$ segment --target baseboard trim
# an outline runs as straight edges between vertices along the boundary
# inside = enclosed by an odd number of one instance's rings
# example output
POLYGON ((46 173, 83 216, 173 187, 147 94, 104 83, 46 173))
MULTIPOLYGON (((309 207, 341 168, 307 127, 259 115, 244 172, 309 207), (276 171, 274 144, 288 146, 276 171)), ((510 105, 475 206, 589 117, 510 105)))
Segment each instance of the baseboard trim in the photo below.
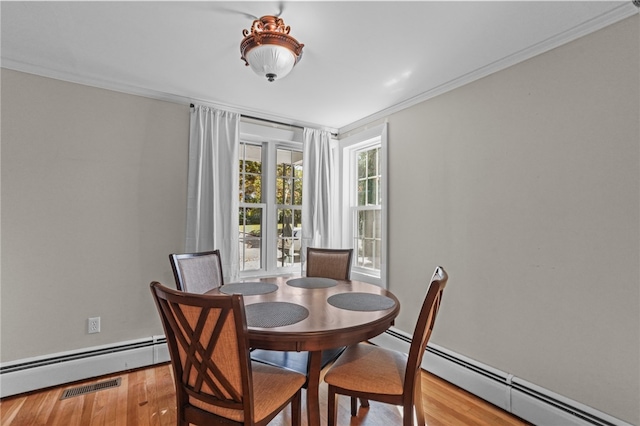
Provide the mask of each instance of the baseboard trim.
MULTIPOLYGON (((591 426, 631 426, 633 425, 529 382, 476 361, 434 344, 429 343, 423 360, 422 368, 514 415, 536 425, 591 426)), ((411 343, 411 336, 400 330, 392 328, 370 341, 377 345, 407 353, 411 343)))
POLYGON ((0 398, 19 394, 49 387, 119 372, 170 361, 166 340, 164 336, 153 336, 148 338, 95 347, 4 363, 0 364, 0 398))
MULTIPOLYGON (((487 401, 500 408, 536 425, 590 426, 632 426, 631 424, 516 377, 434 344, 429 344, 422 363, 424 369, 487 401)), ((6 397, 45 388, 171 361, 164 335, 147 338, 15 361, 0 364, 0 398, 6 397)), ((407 353, 411 343, 411 336, 400 330, 392 328, 370 341, 376 345, 407 353)))

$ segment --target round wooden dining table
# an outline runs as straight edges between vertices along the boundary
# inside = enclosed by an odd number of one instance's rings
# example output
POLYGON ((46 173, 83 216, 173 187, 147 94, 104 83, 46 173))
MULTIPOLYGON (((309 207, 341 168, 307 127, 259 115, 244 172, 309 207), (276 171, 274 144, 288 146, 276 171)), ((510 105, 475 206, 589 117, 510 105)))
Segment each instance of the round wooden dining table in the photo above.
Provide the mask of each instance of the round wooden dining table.
POLYGON ((250 344, 252 348, 279 351, 307 351, 309 355, 309 367, 307 381, 307 413, 309 426, 320 426, 319 390, 322 350, 351 345, 379 335, 390 327, 400 311, 399 301, 391 292, 372 284, 351 280, 337 280, 322 278, 280 276, 248 280, 242 282, 226 284, 210 291, 206 294, 243 294, 250 344))

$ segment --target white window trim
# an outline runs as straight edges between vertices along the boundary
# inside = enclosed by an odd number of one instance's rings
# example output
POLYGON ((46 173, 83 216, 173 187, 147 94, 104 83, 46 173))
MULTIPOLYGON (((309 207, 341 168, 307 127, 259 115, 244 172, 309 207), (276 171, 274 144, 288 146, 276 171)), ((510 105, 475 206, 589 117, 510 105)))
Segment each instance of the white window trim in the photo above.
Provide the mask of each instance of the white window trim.
MULTIPOLYGON (((276 151, 278 147, 302 151, 302 131, 298 129, 289 129, 275 128, 270 126, 257 124, 250 122, 240 122, 240 142, 260 144, 263 148, 263 179, 276 176, 274 168, 276 157, 276 151)), ((274 203, 260 203, 265 207, 263 211, 265 216, 262 223, 264 234, 261 246, 261 256, 263 260, 263 269, 259 270, 245 271, 240 272, 240 278, 296 274, 300 274, 301 266, 295 265, 285 268, 276 267, 275 251, 268 248, 276 246, 277 236, 274 231, 276 222, 276 209, 274 188, 271 181, 267 186, 263 181, 262 191, 263 199, 274 200, 274 203)))
POLYGON ((381 190, 382 198, 381 215, 382 249, 380 275, 375 275, 363 268, 352 267, 351 275, 352 279, 372 283, 387 289, 387 264, 388 250, 387 223, 388 201, 387 182, 388 178, 387 167, 387 155, 388 149, 387 124, 385 123, 340 140, 341 200, 342 243, 344 247, 352 247, 354 234, 352 212, 351 206, 356 202, 352 199, 355 195, 353 190, 356 178, 355 156, 357 152, 369 146, 376 146, 380 143, 381 151, 381 190))

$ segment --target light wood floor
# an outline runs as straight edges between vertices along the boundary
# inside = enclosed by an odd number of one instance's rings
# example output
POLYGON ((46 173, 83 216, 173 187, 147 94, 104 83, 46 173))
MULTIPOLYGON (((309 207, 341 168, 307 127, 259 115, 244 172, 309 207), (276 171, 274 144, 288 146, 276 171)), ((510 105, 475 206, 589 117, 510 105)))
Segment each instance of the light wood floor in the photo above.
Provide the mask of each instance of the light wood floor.
MULTIPOLYGON (((5 426, 39 425, 62 426, 137 426, 176 425, 176 415, 173 378, 170 363, 156 366, 35 392, 6 398, 0 401, 0 425, 5 426), (61 400, 61 396, 66 389, 99 382, 121 376, 121 386, 61 400)), ((451 425, 527 425, 527 423, 464 391, 424 371, 422 375, 423 400, 428 426, 451 425)), ((400 424, 401 418, 396 407, 370 401, 370 408, 360 408, 357 417, 350 417, 349 399, 341 395, 339 405, 338 424, 354 426, 391 426, 400 424)), ((290 425, 290 410, 288 407, 270 423, 274 426, 290 425)), ((326 384, 322 384, 320 389, 322 422, 326 425, 326 384)), ((303 426, 307 422, 303 415, 303 426)))

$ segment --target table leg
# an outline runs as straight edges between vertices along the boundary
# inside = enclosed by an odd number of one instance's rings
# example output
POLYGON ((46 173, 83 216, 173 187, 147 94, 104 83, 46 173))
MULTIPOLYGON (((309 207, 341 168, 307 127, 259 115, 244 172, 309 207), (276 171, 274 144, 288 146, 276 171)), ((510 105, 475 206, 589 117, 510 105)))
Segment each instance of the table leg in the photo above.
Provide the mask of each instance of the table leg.
POLYGON ((307 406, 308 426, 320 426, 320 415, 319 392, 322 351, 311 351, 309 354, 309 366, 307 382, 307 406))

